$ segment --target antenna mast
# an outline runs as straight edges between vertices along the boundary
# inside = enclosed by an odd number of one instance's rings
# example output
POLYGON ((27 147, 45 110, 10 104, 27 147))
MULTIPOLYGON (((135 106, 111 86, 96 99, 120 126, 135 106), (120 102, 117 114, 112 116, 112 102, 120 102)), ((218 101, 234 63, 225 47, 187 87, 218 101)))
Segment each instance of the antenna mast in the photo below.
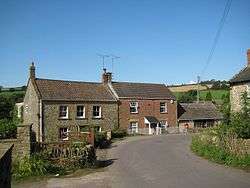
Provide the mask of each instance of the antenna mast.
POLYGON ((114 55, 110 55, 111 57, 112 69, 112 73, 114 73, 114 60, 117 59, 122 58, 114 55))
POLYGON ((102 54, 97 54, 101 59, 102 57, 102 65, 103 71, 105 68, 105 58, 108 58, 109 56, 110 55, 102 54))

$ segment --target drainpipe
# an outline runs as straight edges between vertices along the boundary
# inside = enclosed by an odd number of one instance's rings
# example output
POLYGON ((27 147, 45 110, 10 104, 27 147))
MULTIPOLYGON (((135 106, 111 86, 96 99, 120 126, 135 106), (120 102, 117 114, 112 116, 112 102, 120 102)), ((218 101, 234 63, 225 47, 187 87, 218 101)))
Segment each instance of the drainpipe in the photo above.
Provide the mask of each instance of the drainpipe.
POLYGON ((39 141, 42 142, 43 140, 43 127, 42 129, 43 124, 41 123, 43 123, 42 118, 43 120, 42 114, 43 116, 42 111, 42 101, 41 98, 39 102, 41 104, 39 106, 40 110, 39 108, 40 117, 39 121, 41 122, 39 122, 40 126, 39 129, 40 127, 40 136, 39 141))

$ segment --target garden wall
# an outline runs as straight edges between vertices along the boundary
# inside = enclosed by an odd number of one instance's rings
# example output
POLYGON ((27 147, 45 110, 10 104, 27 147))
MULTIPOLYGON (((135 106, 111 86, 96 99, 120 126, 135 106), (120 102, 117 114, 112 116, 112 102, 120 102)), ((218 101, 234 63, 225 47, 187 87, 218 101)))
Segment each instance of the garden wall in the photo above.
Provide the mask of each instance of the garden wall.
POLYGON ((14 162, 18 157, 19 159, 30 155, 30 139, 31 125, 19 125, 17 128, 17 138, 15 139, 4 139, 0 140, 0 150, 2 150, 6 149, 12 144, 14 144, 12 155, 12 158, 14 162))
POLYGON ((11 155, 12 155, 13 144, 9 144, 11 145, 5 145, 7 147, 4 149, 0 149, 0 187, 8 188, 11 187, 11 167, 12 159, 11 155))

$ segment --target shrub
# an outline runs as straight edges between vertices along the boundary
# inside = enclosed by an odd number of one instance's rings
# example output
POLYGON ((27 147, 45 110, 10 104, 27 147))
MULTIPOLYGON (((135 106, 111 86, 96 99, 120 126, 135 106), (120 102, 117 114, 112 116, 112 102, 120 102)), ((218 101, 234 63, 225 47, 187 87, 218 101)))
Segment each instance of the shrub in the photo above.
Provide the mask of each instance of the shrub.
POLYGON ((16 138, 17 128, 17 127, 16 123, 11 120, 7 119, 0 119, 0 139, 15 138, 16 138))
POLYGON ((122 138, 127 136, 127 131, 123 129, 115 129, 117 130, 113 130, 111 135, 112 139, 115 138, 122 138))
POLYGON ((13 176, 15 179, 19 179, 31 176, 41 176, 46 174, 47 173, 47 169, 46 168, 48 165, 48 163, 47 163, 37 155, 32 155, 30 158, 26 157, 17 162, 13 164, 12 172, 13 176))
POLYGON ((102 149, 104 148, 108 148, 109 147, 111 143, 110 140, 107 140, 107 133, 105 132, 95 132, 95 147, 98 148, 98 147, 102 149))

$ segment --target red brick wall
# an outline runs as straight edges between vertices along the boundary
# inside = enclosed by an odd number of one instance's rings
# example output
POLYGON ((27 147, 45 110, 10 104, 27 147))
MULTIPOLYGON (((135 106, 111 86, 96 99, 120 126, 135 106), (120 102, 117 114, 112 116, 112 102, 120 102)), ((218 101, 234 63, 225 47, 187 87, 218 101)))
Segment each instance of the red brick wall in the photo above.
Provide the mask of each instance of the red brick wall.
POLYGON ((138 106, 139 106, 137 114, 131 114, 130 111, 130 105, 131 99, 120 99, 119 110, 119 124, 120 128, 127 129, 128 129, 131 121, 133 120, 138 122, 138 127, 141 128, 146 128, 144 121, 144 117, 147 116, 153 116, 157 118, 159 120, 163 120, 167 121, 169 126, 177 126, 177 104, 175 100, 173 104, 170 103, 170 100, 132 100, 138 102, 138 106), (164 102, 167 103, 167 113, 160 113, 160 102, 164 102))

